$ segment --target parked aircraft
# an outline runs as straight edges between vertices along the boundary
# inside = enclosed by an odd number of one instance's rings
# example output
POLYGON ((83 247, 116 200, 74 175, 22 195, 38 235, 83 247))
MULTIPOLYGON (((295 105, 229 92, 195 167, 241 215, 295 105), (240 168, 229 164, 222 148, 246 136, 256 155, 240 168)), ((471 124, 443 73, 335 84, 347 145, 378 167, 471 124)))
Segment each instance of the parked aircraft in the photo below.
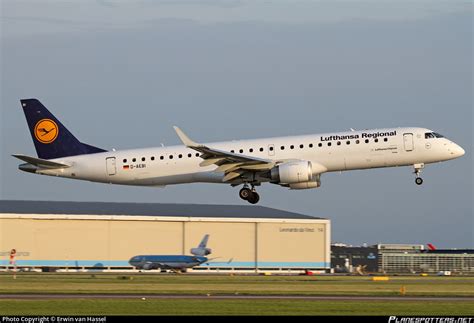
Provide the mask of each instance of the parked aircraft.
POLYGON ((295 190, 321 187, 321 175, 325 173, 386 167, 413 166, 417 184, 421 185, 424 180, 419 176, 425 165, 451 160, 465 155, 463 148, 434 131, 423 128, 392 128, 297 136, 293 136, 200 144, 192 140, 178 127, 173 127, 184 145, 177 146, 108 151, 81 142, 36 99, 26 99, 21 102, 38 156, 34 157, 18 154, 12 155, 26 163, 19 165, 19 169, 31 173, 114 184, 160 187, 176 184, 199 183, 220 183, 244 187, 238 192, 241 198, 255 205, 260 198, 255 188, 263 183, 271 183, 295 190))
POLYGON ((129 261, 130 265, 138 269, 148 270, 155 269, 169 269, 177 271, 186 271, 187 268, 192 268, 200 265, 210 260, 206 256, 210 254, 212 250, 206 247, 209 238, 209 234, 206 234, 197 248, 192 248, 190 251, 193 256, 185 255, 140 255, 132 257, 129 261))

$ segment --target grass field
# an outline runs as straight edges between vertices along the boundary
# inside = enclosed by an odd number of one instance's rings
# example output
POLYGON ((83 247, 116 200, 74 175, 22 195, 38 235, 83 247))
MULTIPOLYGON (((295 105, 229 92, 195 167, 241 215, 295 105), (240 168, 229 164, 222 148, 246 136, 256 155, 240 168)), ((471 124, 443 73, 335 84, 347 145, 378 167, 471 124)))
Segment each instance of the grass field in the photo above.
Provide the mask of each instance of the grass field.
POLYGON ((274 300, 217 300, 211 301, 201 300, 92 300, 45 300, 41 301, 19 300, 0 301, 1 314, 6 315, 136 315, 424 315, 428 316, 439 315, 443 316, 456 315, 474 315, 473 303, 468 302, 424 302, 418 301, 410 302, 404 301, 378 302, 346 301, 342 302, 326 301, 296 301, 274 300))
MULTIPOLYGON (((37 293, 89 293, 134 294, 239 295, 313 295, 398 296, 403 286, 406 296, 429 296, 448 297, 465 296, 474 297, 474 277, 391 277, 387 282, 373 282, 370 277, 336 276, 246 276, 135 274, 124 275, 108 274, 20 273, 14 281, 11 274, 1 273, 0 278, 0 294, 22 293, 26 294, 37 293)), ((405 301, 401 297, 400 301, 377 300, 372 302, 356 300, 344 301, 258 300, 228 300, 124 299, 112 299, 6 300, 0 300, 0 314, 36 315, 47 314, 67 315, 80 314, 179 314, 186 315, 207 314, 289 315, 293 314, 326 315, 474 315, 474 301, 405 301)))

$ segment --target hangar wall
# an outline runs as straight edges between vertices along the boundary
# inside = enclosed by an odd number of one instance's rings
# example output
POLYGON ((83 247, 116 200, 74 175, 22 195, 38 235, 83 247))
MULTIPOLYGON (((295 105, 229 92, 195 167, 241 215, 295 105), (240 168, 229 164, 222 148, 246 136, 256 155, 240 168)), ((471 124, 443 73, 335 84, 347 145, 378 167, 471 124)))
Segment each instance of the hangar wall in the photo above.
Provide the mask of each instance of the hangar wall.
POLYGON ((45 266, 76 267, 128 267, 128 259, 135 255, 144 254, 189 254, 190 249, 197 246, 204 234, 210 233, 208 246, 213 250, 210 258, 219 257, 205 266, 212 268, 293 268, 330 269, 330 221, 326 219, 310 219, 209 218, 185 217, 74 215, 19 214, 4 214, 0 215, 0 266, 8 266, 8 252, 14 247, 17 251, 17 265, 38 267, 45 266))

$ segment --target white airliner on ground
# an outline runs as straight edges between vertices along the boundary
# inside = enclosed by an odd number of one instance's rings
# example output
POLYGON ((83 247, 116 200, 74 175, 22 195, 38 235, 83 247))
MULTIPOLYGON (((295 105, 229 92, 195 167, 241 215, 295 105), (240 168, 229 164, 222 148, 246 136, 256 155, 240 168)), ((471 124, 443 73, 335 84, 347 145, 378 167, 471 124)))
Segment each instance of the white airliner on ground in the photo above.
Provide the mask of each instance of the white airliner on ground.
POLYGON ((114 184, 161 187, 174 184, 197 183, 222 183, 234 186, 244 185, 239 194, 241 198, 253 204, 259 202, 259 196, 254 187, 266 182, 293 189, 307 189, 316 188, 321 185, 321 175, 327 172, 334 172, 398 166, 413 166, 416 174, 416 184, 421 185, 423 181, 420 174, 425 165, 450 160, 463 156, 465 152, 459 145, 430 130, 421 128, 402 128, 356 131, 337 133, 294 136, 200 144, 193 141, 179 127, 173 127, 184 145, 176 146, 114 151, 108 151, 79 142, 37 99, 26 99, 21 102, 39 158, 17 154, 13 156, 25 162, 19 166, 20 170, 38 174, 114 184))

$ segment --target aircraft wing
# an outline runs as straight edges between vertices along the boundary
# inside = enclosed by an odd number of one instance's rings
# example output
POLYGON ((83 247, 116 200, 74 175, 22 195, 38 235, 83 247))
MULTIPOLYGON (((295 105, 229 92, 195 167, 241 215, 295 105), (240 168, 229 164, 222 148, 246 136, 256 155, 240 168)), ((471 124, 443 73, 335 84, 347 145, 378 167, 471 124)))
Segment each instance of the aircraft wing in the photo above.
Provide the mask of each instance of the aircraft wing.
POLYGON ((157 268, 164 269, 172 269, 172 267, 164 263, 153 263, 158 266, 157 267, 157 268))
POLYGON ((209 147, 205 145, 197 143, 192 140, 178 127, 174 126, 174 128, 178 136, 187 147, 202 153, 201 158, 204 159, 199 165, 203 167, 212 165, 216 165, 219 167, 214 171, 219 172, 224 172, 225 174, 223 181, 228 182, 239 177, 246 172, 269 170, 275 166, 276 162, 271 160, 239 154, 232 153, 209 147))
POLYGON ((171 267, 165 263, 149 261, 147 261, 144 265, 143 269, 148 270, 159 268, 162 269, 172 269, 172 267, 171 267))

